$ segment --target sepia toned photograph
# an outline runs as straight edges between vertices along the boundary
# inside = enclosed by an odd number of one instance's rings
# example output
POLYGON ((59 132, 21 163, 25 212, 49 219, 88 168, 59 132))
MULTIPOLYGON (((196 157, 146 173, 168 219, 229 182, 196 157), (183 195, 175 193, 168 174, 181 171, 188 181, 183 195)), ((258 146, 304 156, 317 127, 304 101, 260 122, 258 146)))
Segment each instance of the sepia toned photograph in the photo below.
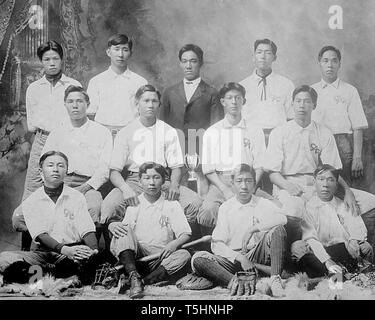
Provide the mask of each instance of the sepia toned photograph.
POLYGON ((375 300, 375 60, 375 3, 371 0, 199 0, 0 0, 0 300, 124 300, 142 302, 135 311, 138 316, 233 315, 238 300, 375 300), (163 308, 152 301, 170 301, 163 308), (207 304, 192 304, 195 299, 207 304))

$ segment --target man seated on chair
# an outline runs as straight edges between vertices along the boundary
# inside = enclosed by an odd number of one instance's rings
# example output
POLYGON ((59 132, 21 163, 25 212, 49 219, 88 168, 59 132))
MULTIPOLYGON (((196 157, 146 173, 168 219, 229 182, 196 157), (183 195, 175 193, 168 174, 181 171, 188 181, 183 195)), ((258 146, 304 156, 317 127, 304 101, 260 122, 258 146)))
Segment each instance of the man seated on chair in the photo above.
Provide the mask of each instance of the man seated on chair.
MULTIPOLYGON (((53 266, 52 270, 47 270, 57 277, 67 277, 79 273, 85 276, 89 285, 88 274, 80 273, 82 267, 94 261, 98 250, 98 244, 95 235, 95 226, 88 211, 85 197, 78 191, 64 184, 64 179, 68 169, 68 159, 65 154, 57 151, 50 151, 42 155, 39 162, 43 185, 28 197, 22 204, 22 208, 27 228, 33 238, 32 250, 28 252, 22 251, 5 251, 0 254, 0 273, 6 273, 7 268, 16 263, 23 262, 29 266, 38 265, 42 267, 53 266)), ((25 274, 18 274, 14 278, 24 278, 25 274)), ((89 270, 95 272, 95 266, 89 270)))
MULTIPOLYGON (((144 295, 143 290, 144 284, 151 284, 165 280, 177 279, 184 272, 190 261, 190 252, 179 248, 191 238, 191 230, 180 204, 176 201, 167 201, 162 194, 162 186, 165 181, 165 170, 163 166, 152 162, 146 162, 139 167, 139 174, 140 182, 144 191, 138 198, 139 202, 137 206, 128 208, 125 217, 122 222, 113 222, 109 225, 109 229, 114 236, 111 243, 111 251, 118 258, 130 280, 130 298, 139 298, 144 295), (150 262, 136 263, 136 259, 150 254, 160 253, 159 257, 150 262), (145 276, 142 281, 140 273, 145 276)), ((119 292, 124 294, 125 288, 121 287, 119 292)))
POLYGON ((262 175, 262 161, 266 149, 264 135, 261 128, 249 124, 246 120, 242 118, 241 110, 245 102, 245 89, 240 84, 233 82, 229 82, 222 87, 219 92, 220 101, 224 107, 225 116, 224 118, 208 128, 203 137, 202 166, 202 171, 206 176, 210 183, 208 192, 198 213, 197 220, 200 226, 202 235, 211 234, 216 224, 218 213, 218 209, 223 202, 234 196, 231 186, 231 172, 237 163, 245 163, 255 168, 256 176, 255 185, 259 182, 262 175))
POLYGON ((139 204, 138 196, 143 190, 139 178, 139 167, 145 162, 154 162, 166 167, 170 173, 163 187, 166 199, 171 201, 178 200, 190 224, 195 224, 197 213, 202 202, 198 194, 186 187, 180 186, 181 168, 184 164, 181 148, 176 130, 157 118, 160 105, 160 92, 151 85, 145 85, 138 89, 135 96, 136 105, 140 116, 118 132, 115 139, 113 151, 110 163, 110 179, 115 187, 103 201, 101 212, 102 216, 101 221, 109 224, 112 218, 118 216, 122 219, 128 206, 135 206, 139 204))
POLYGON ((212 235, 212 242, 211 247, 213 254, 203 251, 195 253, 192 259, 192 268, 196 274, 207 278, 217 285, 227 286, 235 273, 239 271, 246 271, 253 268, 255 263, 271 266, 270 286, 273 296, 283 296, 284 292, 280 277, 283 270, 285 247, 286 233, 283 227, 287 220, 282 210, 273 204, 270 200, 255 196, 256 176, 255 170, 246 164, 240 164, 232 171, 231 181, 235 195, 220 205, 217 223, 212 235))
POLYGON ((344 202, 335 196, 337 190, 339 173, 335 168, 329 165, 322 165, 317 168, 314 173, 314 177, 316 193, 306 204, 304 215, 303 230, 302 240, 294 242, 292 246, 292 254, 300 268, 307 273, 309 277, 318 277, 328 273, 342 273, 342 268, 338 265, 339 263, 346 267, 349 271, 355 270, 358 264, 358 260, 364 259, 372 263, 373 261, 373 250, 371 245, 366 241, 367 237, 367 230, 361 216, 353 216, 348 208, 345 207, 344 202))

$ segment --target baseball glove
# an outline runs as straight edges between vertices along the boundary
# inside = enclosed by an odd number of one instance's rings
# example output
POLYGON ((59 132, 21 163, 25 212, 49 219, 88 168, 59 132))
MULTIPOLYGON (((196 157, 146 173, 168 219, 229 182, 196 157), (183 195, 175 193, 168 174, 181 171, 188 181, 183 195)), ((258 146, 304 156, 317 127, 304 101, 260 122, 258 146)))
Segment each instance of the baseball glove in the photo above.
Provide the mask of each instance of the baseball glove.
POLYGON ((181 290, 205 290, 213 288, 214 286, 213 282, 203 277, 198 276, 194 274, 187 274, 187 275, 180 279, 176 282, 176 287, 180 289, 181 290))
POLYGON ((98 287, 104 287, 105 289, 109 289, 113 287, 117 287, 119 280, 119 274, 117 269, 113 267, 110 263, 106 263, 102 264, 96 269, 95 278, 92 284, 92 289, 96 289, 98 287))
POLYGON ((257 272, 255 268, 245 271, 237 272, 232 278, 229 284, 228 285, 228 289, 229 289, 232 296, 235 295, 239 296, 246 295, 252 295, 255 293, 256 289, 257 276, 257 272))

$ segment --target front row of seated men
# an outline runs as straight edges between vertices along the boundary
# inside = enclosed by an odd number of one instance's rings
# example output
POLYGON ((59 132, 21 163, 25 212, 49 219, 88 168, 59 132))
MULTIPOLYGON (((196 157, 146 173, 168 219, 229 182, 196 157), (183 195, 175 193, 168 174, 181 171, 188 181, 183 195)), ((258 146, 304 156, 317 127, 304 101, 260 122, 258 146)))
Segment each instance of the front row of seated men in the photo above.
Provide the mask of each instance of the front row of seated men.
MULTIPOLYGON (((366 242, 366 228, 360 227, 361 217, 355 217, 356 203, 353 192, 334 170, 342 168, 333 136, 325 127, 311 120, 311 112, 316 107, 317 94, 311 87, 301 86, 293 92, 294 119, 272 131, 266 152, 263 131, 248 127, 241 115, 241 109, 245 101, 245 89, 237 83, 227 83, 220 91, 220 97, 226 113, 225 118, 206 131, 203 141, 203 171, 212 185, 201 206, 199 197, 189 189, 181 190, 180 203, 176 202, 180 191, 178 183, 183 159, 174 128, 167 126, 156 117, 160 102, 160 96, 155 88, 149 85, 141 87, 135 95, 140 117, 135 120, 130 131, 125 126, 116 137, 113 154, 109 164, 111 181, 116 187, 102 204, 102 221, 110 222, 109 229, 114 236, 111 242, 111 251, 123 265, 131 283, 130 297, 143 296, 143 283, 149 284, 172 277, 176 278, 186 271, 190 257, 188 251, 178 249, 191 238, 190 224, 198 213, 198 223, 213 230, 212 254, 198 252, 192 259, 192 270, 218 284, 226 286, 235 271, 251 269, 253 262, 271 266, 270 287, 275 296, 282 296, 282 283, 280 277, 291 240, 303 240, 292 245, 292 257, 310 275, 315 276, 330 271, 340 271, 335 262, 347 265, 349 260, 364 256, 372 262, 372 248, 366 242), (350 217, 342 230, 331 219, 321 228, 319 222, 312 223, 308 211, 311 206, 318 212, 322 206, 310 204, 315 200, 313 188, 320 180, 315 177, 322 163, 326 163, 335 179, 335 189, 339 183, 345 191, 344 202, 332 197, 322 198, 320 194, 327 196, 326 186, 317 195, 321 201, 333 203, 330 210, 345 210, 350 217), (274 186, 275 201, 260 192, 261 198, 253 195, 264 169, 268 171, 274 186), (147 265, 139 266, 135 258, 162 251, 160 258, 147 265), (170 187, 164 183, 167 176, 161 164, 172 169, 170 187), (217 141, 218 137, 231 137, 234 141, 217 141), (333 230, 341 234, 331 240, 333 230), (126 179, 121 175, 124 168, 128 171, 126 179), (250 215, 249 224, 244 223, 246 214, 250 215), (153 145, 146 144, 150 135, 153 145), (146 275, 141 282, 140 274, 146 275), (161 197, 162 185, 165 195, 161 197), (266 157, 260 156, 265 150, 266 157), (225 160, 225 155, 233 156, 225 160), (108 213, 103 215, 104 207, 108 213)), ((40 163, 44 185, 22 204, 25 226, 39 245, 31 252, 3 252, 0 257, 0 273, 16 261, 39 265, 68 263, 79 269, 89 261, 93 262, 97 252, 94 219, 88 212, 84 190, 74 190, 63 183, 68 170, 67 159, 75 155, 64 156, 61 152, 49 151, 42 156, 40 163)), ((89 102, 82 89, 68 88, 64 103, 77 110, 70 112, 71 119, 82 117, 81 125, 87 123, 85 111, 89 102)), ((362 214, 375 207, 367 204, 367 209, 362 205, 362 214)), ((93 142, 87 139, 88 150, 93 142)))

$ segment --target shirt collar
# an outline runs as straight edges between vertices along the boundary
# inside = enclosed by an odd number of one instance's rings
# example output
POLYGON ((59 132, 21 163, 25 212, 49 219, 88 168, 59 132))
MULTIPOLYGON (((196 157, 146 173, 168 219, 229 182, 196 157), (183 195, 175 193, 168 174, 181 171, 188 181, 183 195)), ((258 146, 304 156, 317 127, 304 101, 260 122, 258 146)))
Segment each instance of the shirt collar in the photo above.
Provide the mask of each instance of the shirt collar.
MULTIPOLYGON (((61 83, 62 85, 66 85, 64 84, 69 83, 69 79, 66 75, 62 74, 60 79, 56 82, 59 83, 61 83)), ((43 75, 43 77, 39 80, 40 82, 40 84, 51 84, 47 79, 45 75, 43 75)))
POLYGON ((244 204, 243 204, 237 200, 236 196, 235 196, 232 198, 233 202, 232 208, 236 210, 238 210, 242 208, 252 207, 253 208, 257 206, 259 201, 259 199, 257 196, 253 195, 252 195, 251 199, 248 203, 244 204))
POLYGON ((311 123, 308 126, 304 128, 299 125, 295 120, 291 120, 292 122, 293 128, 294 126, 295 131, 299 132, 306 131, 313 131, 314 129, 314 124, 312 119, 311 123))
POLYGON ((184 83, 184 85, 188 85, 195 86, 199 85, 199 84, 201 81, 201 77, 196 78, 198 79, 192 80, 191 81, 186 79, 185 77, 183 81, 184 83), (189 84, 186 83, 189 82, 189 84), (193 83, 190 83, 191 82, 193 83))
MULTIPOLYGON (((252 74, 252 78, 255 80, 253 81, 257 81, 257 84, 260 80, 264 79, 256 73, 256 69, 255 68, 252 74)), ((270 74, 266 76, 267 81, 268 80, 274 77, 274 74, 273 69, 270 74)))
POLYGON ((114 79, 118 77, 122 77, 128 79, 132 78, 131 77, 131 72, 128 67, 123 73, 119 74, 118 74, 113 70, 111 66, 109 66, 109 68, 107 70, 108 74, 111 79, 114 79))
MULTIPOLYGON (((64 197, 70 196, 69 195, 70 193, 68 188, 65 183, 62 192, 56 202, 56 204, 64 197)), ((50 200, 52 201, 50 197, 46 194, 44 190, 44 186, 43 185, 40 189, 40 195, 39 193, 40 199, 45 200, 45 199, 50 200)))
POLYGON ((330 86, 334 87, 334 88, 338 89, 340 84, 340 78, 337 78, 334 82, 330 84, 331 83, 328 83, 322 79, 321 80, 320 84, 322 89, 326 88, 330 86))
POLYGON ((244 118, 241 118, 240 122, 238 124, 234 125, 230 124, 226 116, 225 116, 222 123, 223 123, 223 127, 226 128, 236 128, 234 127, 242 128, 246 128, 246 122, 244 118))
POLYGON ((67 124, 69 132, 70 131, 80 131, 85 132, 90 125, 91 120, 89 119, 87 119, 86 123, 83 125, 79 127, 74 127, 70 121, 66 123, 69 123, 67 124))
POLYGON ((339 209, 338 208, 338 202, 336 197, 335 196, 329 201, 323 201, 316 195, 314 198, 314 207, 319 208, 325 207, 326 206, 331 207, 335 210, 339 209))
POLYGON ((139 197, 140 203, 142 203, 146 209, 151 207, 155 207, 162 211, 164 203, 165 200, 163 196, 161 195, 158 200, 153 203, 151 203, 145 198, 143 192, 139 197))

